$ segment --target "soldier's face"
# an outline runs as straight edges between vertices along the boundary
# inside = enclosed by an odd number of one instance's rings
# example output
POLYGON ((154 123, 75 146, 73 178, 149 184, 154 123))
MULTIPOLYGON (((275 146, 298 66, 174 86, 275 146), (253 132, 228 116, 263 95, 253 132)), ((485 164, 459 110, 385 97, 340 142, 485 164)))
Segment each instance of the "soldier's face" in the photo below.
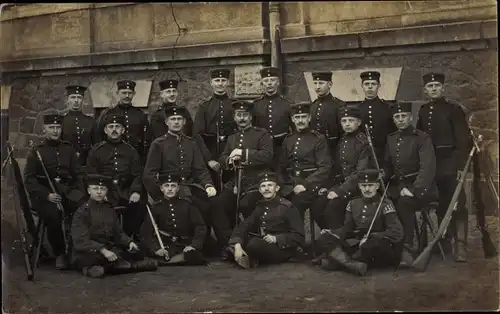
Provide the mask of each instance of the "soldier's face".
POLYGON ((46 138, 52 140, 56 140, 60 138, 62 130, 62 126, 59 124, 45 124, 43 127, 43 131, 46 138))
POLYGON ((393 115, 393 119, 395 124, 398 129, 402 130, 408 128, 411 124, 413 120, 413 116, 411 113, 407 112, 403 112, 401 113, 397 113, 393 115))
POLYGON ((104 131, 108 138, 114 140, 118 140, 123 134, 125 130, 125 129, 121 124, 117 123, 110 123, 105 126, 104 131))
POLYGON ((266 77, 261 79, 261 85, 263 86, 264 90, 264 92, 268 95, 272 95, 276 93, 279 85, 280 81, 278 77, 266 77))
POLYGON ((98 202, 102 202, 105 198, 107 194, 108 190, 109 189, 105 186, 97 185, 89 185, 87 189, 88 195, 89 193, 90 198, 98 202))
POLYGON ((324 96, 328 94, 329 93, 332 86, 332 82, 323 81, 321 80, 317 80, 319 81, 314 81, 314 85, 315 91, 319 97, 324 96))
POLYGON ((310 114, 306 113, 303 113, 299 114, 294 114, 292 117, 292 121, 295 125, 296 129, 299 131, 303 130, 307 128, 311 120, 310 114))
POLYGON ((369 99, 376 97, 378 94, 379 89, 381 85, 377 80, 366 80, 362 82, 362 88, 366 98, 369 99))
POLYGON ((177 88, 168 88, 161 91, 160 92, 160 97, 162 98, 163 102, 167 102, 174 103, 176 102, 178 96, 178 92, 177 88))
POLYGON ((361 124, 361 120, 355 117, 342 117, 340 122, 343 129, 345 133, 351 133, 357 130, 361 124))
POLYGON ((376 195, 377 191, 380 186, 380 183, 374 183, 358 183, 358 186, 364 198, 370 198, 376 195))
POLYGON ((424 92, 430 97, 428 98, 434 99, 438 98, 442 96, 444 91, 444 86, 442 83, 438 82, 428 82, 424 87, 424 92))
POLYGON ((165 182, 167 183, 163 183, 160 188, 165 198, 172 198, 176 196, 179 190, 179 184, 175 182, 165 182))
POLYGON ((69 94, 67 98, 67 103, 70 110, 80 110, 83 102, 83 96, 79 94, 69 94))
POLYGON ((212 80, 211 78, 210 84, 214 92, 215 93, 221 95, 226 93, 227 91, 228 81, 229 83, 228 79, 224 78, 213 78, 212 80))
POLYGON ((272 181, 264 181, 266 182, 262 182, 259 186, 259 191, 264 198, 266 199, 270 199, 274 198, 279 190, 279 186, 276 182, 272 181))
POLYGON ((234 119, 239 128, 244 128, 250 125, 251 123, 251 116, 249 112, 241 110, 236 110, 234 114, 234 119))
POLYGON ((178 115, 173 115, 166 118, 166 124, 168 128, 171 132, 176 132, 174 133, 180 132, 183 128, 185 124, 186 119, 182 116, 178 115))
POLYGON ((122 103, 127 104, 131 104, 133 98, 136 92, 130 89, 121 89, 117 91, 118 99, 119 102, 122 103))

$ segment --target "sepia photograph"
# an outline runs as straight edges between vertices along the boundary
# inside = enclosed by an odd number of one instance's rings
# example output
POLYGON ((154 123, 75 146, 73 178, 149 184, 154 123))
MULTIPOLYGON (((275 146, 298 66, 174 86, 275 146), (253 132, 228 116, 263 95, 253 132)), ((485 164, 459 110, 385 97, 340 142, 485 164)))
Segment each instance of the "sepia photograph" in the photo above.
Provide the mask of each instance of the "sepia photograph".
POLYGON ((253 313, 498 311, 500 302, 499 243, 498 4, 491 0, 440 0, 432 1, 377 1, 102 3, 0 3, 1 208, 2 313, 253 313))

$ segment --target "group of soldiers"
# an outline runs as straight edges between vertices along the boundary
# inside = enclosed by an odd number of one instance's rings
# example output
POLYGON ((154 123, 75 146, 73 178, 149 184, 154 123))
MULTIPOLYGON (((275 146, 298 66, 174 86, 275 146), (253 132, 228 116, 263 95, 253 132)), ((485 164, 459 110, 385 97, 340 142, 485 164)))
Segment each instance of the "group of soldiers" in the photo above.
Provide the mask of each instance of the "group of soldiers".
MULTIPOLYGON (((360 81, 366 99, 358 102, 344 102, 331 95, 332 72, 317 72, 312 75, 317 99, 313 102, 292 103, 278 93, 280 82, 278 68, 266 67, 261 70, 262 97, 251 101, 231 99, 227 93, 230 69, 213 69, 210 73, 213 95, 199 106, 194 119, 183 105, 178 103, 178 81, 171 79, 159 82, 162 105, 148 115, 132 105, 136 83, 128 80, 117 82, 118 103, 106 109, 97 120, 81 112, 85 86, 67 86, 67 100, 69 111, 66 115, 48 114, 44 116, 44 141, 33 145, 24 172, 26 187, 36 211, 45 224, 58 269, 66 269, 70 263, 89 277, 101 277, 108 273, 151 270, 162 264, 203 264, 207 255, 214 254, 227 261, 234 261, 244 268, 255 267, 260 263, 282 263, 306 251, 304 217, 307 208, 321 231, 316 240, 314 264, 329 270, 340 269, 364 276, 368 267, 410 265, 415 255, 413 240, 415 212, 438 200, 437 216, 442 219, 448 207, 470 147, 468 125, 464 113, 458 104, 443 97, 445 76, 439 72, 423 75, 424 90, 429 99, 414 118, 411 103, 381 100, 377 95, 382 81, 378 71, 361 72, 360 81)), ((467 261, 467 213, 463 190, 457 209, 442 247, 446 253, 453 251, 457 261, 467 261)))

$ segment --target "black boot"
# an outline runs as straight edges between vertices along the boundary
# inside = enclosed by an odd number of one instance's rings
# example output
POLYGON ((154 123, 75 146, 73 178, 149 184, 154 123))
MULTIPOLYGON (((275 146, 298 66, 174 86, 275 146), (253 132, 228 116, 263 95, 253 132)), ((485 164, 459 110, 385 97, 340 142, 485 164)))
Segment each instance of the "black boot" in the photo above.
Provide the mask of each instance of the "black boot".
POLYGON ((365 276, 367 269, 367 264, 365 263, 352 260, 341 248, 335 248, 328 256, 329 260, 349 272, 359 276, 365 276))
POLYGON ((144 260, 132 262, 131 264, 130 271, 135 272, 156 271, 158 267, 158 263, 154 260, 148 259, 144 259, 144 260))

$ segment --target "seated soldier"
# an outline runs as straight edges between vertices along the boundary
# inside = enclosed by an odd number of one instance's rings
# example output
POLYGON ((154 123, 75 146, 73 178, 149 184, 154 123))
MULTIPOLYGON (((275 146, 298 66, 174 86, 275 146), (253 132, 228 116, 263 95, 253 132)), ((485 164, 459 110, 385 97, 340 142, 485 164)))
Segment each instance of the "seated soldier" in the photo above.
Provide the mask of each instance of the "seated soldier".
POLYGON ((77 268, 82 271, 85 276, 96 278, 102 277, 106 274, 115 274, 157 270, 157 263, 152 260, 144 260, 144 256, 137 245, 122 230, 117 213, 105 199, 109 188, 112 184, 110 177, 92 174, 88 176, 88 186, 87 190, 90 196, 89 200, 76 211, 72 223, 72 234, 75 253, 74 262, 77 268))
POLYGON ((367 169, 359 173, 358 186, 363 196, 352 200, 347 205, 344 225, 337 230, 323 229, 318 240, 318 248, 322 254, 312 262, 316 265, 320 264, 325 270, 344 270, 361 276, 365 275, 368 267, 381 267, 394 266, 399 263, 401 252, 401 242, 403 238, 403 230, 392 202, 386 198, 382 199, 377 191, 380 186, 379 179, 379 171, 372 169, 367 169), (368 236, 366 235, 374 218, 375 220, 368 236))
POLYGON ((202 252, 202 250, 207 229, 201 214, 195 206, 189 201, 178 196, 179 189, 180 175, 174 172, 160 175, 159 180, 160 188, 164 196, 163 199, 156 202, 149 214, 149 219, 145 221, 142 230, 143 242, 151 256, 160 257, 167 263, 160 263, 160 265, 177 265, 181 264, 194 265, 206 264, 202 252), (163 240, 159 244, 158 236, 163 240))
POLYGON ((244 268, 256 267, 260 263, 270 264, 271 263, 281 263, 286 261, 293 257, 298 247, 303 247, 305 242, 303 221, 297 208, 289 201, 277 195, 279 187, 275 173, 265 173, 260 176, 259 185, 259 191, 262 195, 263 199, 257 203, 256 207, 252 214, 235 229, 229 243, 234 246, 234 259, 238 264, 244 268))

